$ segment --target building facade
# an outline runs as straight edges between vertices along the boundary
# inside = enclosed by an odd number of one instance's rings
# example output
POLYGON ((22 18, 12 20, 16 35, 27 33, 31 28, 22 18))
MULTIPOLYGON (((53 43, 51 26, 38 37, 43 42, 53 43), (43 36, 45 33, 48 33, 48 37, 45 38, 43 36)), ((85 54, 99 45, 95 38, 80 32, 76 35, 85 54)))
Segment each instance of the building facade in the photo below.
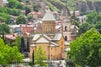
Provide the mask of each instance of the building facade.
POLYGON ((43 18, 42 21, 42 33, 38 34, 35 34, 32 41, 34 42, 32 43, 34 44, 30 45, 30 58, 32 58, 32 53, 34 49, 34 53, 38 46, 41 46, 46 53, 47 56, 49 60, 50 60, 64 59, 64 57, 65 53, 64 55, 65 52, 64 51, 68 45, 65 45, 65 41, 63 35, 60 33, 54 33, 56 32, 55 28, 56 26, 55 22, 56 23, 55 19, 51 11, 47 10, 49 11, 46 11, 46 13, 43 18))

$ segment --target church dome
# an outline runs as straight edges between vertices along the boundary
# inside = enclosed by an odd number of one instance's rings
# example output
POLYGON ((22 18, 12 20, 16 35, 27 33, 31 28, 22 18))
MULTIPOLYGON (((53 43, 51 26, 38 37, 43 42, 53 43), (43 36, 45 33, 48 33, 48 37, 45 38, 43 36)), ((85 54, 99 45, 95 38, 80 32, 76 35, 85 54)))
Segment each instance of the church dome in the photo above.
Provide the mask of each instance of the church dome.
POLYGON ((43 18, 42 21, 56 21, 56 20, 52 12, 48 9, 47 11, 46 9, 46 13, 43 18))

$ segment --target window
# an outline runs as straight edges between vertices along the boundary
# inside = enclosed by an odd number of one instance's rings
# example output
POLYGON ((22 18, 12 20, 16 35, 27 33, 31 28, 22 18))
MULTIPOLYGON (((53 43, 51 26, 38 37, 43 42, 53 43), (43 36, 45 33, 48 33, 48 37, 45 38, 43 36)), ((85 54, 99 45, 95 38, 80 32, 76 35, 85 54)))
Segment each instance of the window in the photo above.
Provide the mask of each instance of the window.
POLYGON ((65 26, 65 31, 67 31, 67 26, 65 26))
POLYGON ((65 41, 67 41, 67 36, 65 36, 65 41))

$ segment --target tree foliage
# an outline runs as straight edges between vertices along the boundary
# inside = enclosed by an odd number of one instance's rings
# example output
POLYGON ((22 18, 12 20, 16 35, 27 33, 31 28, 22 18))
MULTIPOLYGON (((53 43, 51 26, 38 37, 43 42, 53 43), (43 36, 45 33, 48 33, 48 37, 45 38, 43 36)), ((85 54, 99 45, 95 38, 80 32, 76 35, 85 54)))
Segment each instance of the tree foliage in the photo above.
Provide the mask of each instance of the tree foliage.
POLYGON ((1 13, 5 13, 11 15, 18 16, 20 14, 20 10, 13 8, 12 9, 10 8, 5 7, 4 9, 4 7, 0 7, 0 11, 1 13))
POLYGON ((96 24, 97 22, 101 21, 100 19, 101 17, 101 15, 95 12, 92 12, 88 14, 87 17, 86 21, 90 24, 96 24))
POLYGON ((37 12, 39 11, 39 6, 35 4, 33 4, 33 10, 37 12))
POLYGON ((96 28, 101 34, 101 26, 100 28, 101 24, 100 22, 101 22, 100 18, 101 20, 101 15, 95 12, 92 12, 88 14, 87 15, 86 23, 84 23, 81 25, 79 25, 79 30, 78 34, 81 35, 83 33, 84 33, 91 28, 96 28))
POLYGON ((21 15, 17 17, 16 22, 18 24, 25 24, 26 23, 26 19, 24 15, 21 15))
POLYGON ((75 11, 74 11, 72 16, 71 17, 71 21, 73 25, 79 26, 79 22, 77 17, 75 15, 75 11))
POLYGON ((11 8, 15 8, 22 9, 23 8, 21 4, 18 0, 8 0, 8 7, 11 8))
POLYGON ((34 20, 33 19, 32 15, 28 15, 27 17, 28 21, 34 20))
POLYGON ((6 33, 10 33, 9 26, 5 24, 0 24, 0 30, 1 34, 2 32, 6 33))
POLYGON ((26 6, 25 9, 25 13, 26 15, 31 12, 31 10, 29 6, 26 6))
POLYGON ((80 25, 79 26, 78 32, 79 30, 78 35, 80 35, 84 33, 91 28, 91 25, 88 23, 86 22, 80 25))
POLYGON ((20 15, 20 11, 14 8, 12 9, 7 8, 7 13, 14 16, 19 16, 20 15))
POLYGON ((20 46, 21 53, 22 52, 26 51, 25 50, 25 42, 24 37, 21 37, 20 46))
POLYGON ((101 24, 100 21, 101 23, 101 15, 95 12, 93 12, 87 15, 87 20, 86 20, 90 25, 91 26, 97 28, 95 29, 99 29, 98 30, 101 34, 101 26, 100 28, 101 24))
POLYGON ((20 52, 21 50, 20 49, 21 37, 19 36, 15 38, 17 39, 15 40, 16 44, 17 47, 20 52))
POLYGON ((14 9, 4 7, 0 7, 0 22, 5 22, 6 24, 10 24, 11 22, 11 16, 9 15, 18 16, 20 14, 20 10, 13 8, 14 9))
POLYGON ((10 15, 6 13, 0 13, 0 21, 2 22, 6 22, 6 23, 10 21, 10 15))
POLYGON ((10 33, 10 29, 8 25, 4 24, 0 24, 0 34, 3 36, 1 36, 4 40, 4 36, 6 33, 10 33))
POLYGON ((71 56, 74 63, 81 65, 88 65, 92 67, 97 67, 101 65, 100 61, 101 63, 101 51, 100 53, 101 49, 101 34, 95 29, 93 28, 89 30, 80 37, 75 40, 72 42, 71 42, 70 46, 71 50, 69 52, 70 56, 71 56))
POLYGON ((29 36, 28 38, 27 36, 27 49, 26 47, 27 52, 29 52, 30 40, 29 36))
POLYGON ((101 35, 101 21, 97 22, 99 23, 96 23, 95 27, 99 32, 101 35))
POLYGON ((0 65, 5 65, 10 64, 16 62, 14 63, 19 62, 21 62, 23 58, 23 55, 21 54, 16 46, 12 47, 11 47, 4 43, 2 39, 0 37, 0 65))
POLYGON ((38 46, 35 52, 34 56, 35 60, 35 64, 39 64, 41 66, 46 66, 46 63, 42 61, 47 60, 46 54, 44 50, 43 50, 41 46, 38 46))

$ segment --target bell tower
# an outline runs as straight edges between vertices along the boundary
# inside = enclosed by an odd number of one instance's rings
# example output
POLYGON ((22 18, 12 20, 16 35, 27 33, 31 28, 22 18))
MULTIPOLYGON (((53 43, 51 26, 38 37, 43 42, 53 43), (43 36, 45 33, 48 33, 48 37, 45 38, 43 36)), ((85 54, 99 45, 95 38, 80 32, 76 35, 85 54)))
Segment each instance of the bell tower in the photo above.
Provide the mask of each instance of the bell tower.
POLYGON ((46 13, 43 18, 42 21, 42 33, 47 34, 51 34, 55 33, 55 24, 56 26, 55 21, 56 21, 54 17, 52 12, 48 9, 47 8, 46 13))

